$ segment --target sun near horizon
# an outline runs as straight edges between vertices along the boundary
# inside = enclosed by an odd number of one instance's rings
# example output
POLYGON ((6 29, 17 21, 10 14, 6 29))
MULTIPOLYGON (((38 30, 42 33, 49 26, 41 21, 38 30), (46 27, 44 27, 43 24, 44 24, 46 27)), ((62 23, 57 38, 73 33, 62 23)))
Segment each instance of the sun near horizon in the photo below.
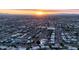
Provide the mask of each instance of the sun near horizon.
POLYGON ((36 9, 0 9, 0 13, 7 14, 16 14, 29 15, 36 15, 40 16, 50 14, 55 14, 59 13, 58 9, 57 11, 52 10, 48 10, 36 9))
POLYGON ((0 13, 3 14, 1 13, 6 14, 21 14, 34 15, 40 15, 38 16, 49 14, 54 14, 67 13, 72 13, 79 14, 79 10, 44 10, 32 9, 0 9, 0 13))
POLYGON ((23 9, 19 10, 14 9, 16 10, 8 10, 2 9, 4 10, 0 10, 0 13, 9 14, 28 14, 37 15, 41 15, 50 14, 52 12, 48 11, 46 11, 42 10, 44 11, 40 10, 23 10, 25 9, 21 10, 23 9))
POLYGON ((42 15, 46 13, 39 11, 35 13, 38 15, 42 15))

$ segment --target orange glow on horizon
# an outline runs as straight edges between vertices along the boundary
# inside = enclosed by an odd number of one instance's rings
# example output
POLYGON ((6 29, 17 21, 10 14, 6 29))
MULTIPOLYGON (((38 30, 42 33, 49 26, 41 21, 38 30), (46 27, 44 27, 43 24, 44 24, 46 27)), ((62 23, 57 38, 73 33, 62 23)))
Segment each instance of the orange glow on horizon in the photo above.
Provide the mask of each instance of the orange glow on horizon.
POLYGON ((48 14, 47 12, 43 11, 36 11, 35 14, 39 16, 42 16, 48 14))
POLYGON ((21 14, 34 15, 38 15, 42 16, 40 15, 53 14, 57 14, 66 13, 70 13, 73 14, 71 13, 78 14, 79 14, 79 10, 40 10, 36 9, 38 10, 34 9, 28 9, 30 10, 26 9, 0 9, 0 13, 3 14, 1 13, 6 14, 21 14))
POLYGON ((45 12, 41 12, 39 11, 35 13, 38 15, 43 15, 44 13, 45 12))
POLYGON ((43 15, 48 14, 52 14, 52 12, 48 11, 36 10, 10 10, 6 9, 8 10, 4 9, 2 10, 0 10, 0 13, 9 14, 24 14, 37 15, 43 15))

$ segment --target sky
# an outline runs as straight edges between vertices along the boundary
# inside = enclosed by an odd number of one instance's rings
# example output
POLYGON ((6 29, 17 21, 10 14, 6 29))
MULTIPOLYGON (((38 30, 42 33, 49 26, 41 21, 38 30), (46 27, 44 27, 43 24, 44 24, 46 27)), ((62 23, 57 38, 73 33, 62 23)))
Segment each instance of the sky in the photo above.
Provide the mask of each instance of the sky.
POLYGON ((69 0, 0 0, 0 13, 4 13, 13 14, 53 14, 66 13, 75 14, 79 14, 79 0, 71 0, 73 1, 69 0))
POLYGON ((79 14, 79 9, 69 9, 59 10, 55 9, 57 10, 51 10, 39 9, 0 9, 0 13, 9 14, 41 14, 39 13, 46 14, 60 14, 64 13, 69 14, 79 14))
POLYGON ((0 9, 79 9, 79 0, 0 0, 0 9))

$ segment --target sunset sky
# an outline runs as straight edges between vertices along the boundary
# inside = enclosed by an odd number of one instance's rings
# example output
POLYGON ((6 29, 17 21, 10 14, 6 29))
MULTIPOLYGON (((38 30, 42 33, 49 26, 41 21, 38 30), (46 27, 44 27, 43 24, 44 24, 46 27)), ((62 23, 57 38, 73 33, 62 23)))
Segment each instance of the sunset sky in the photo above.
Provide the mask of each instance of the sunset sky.
POLYGON ((9 14, 40 14, 38 15, 45 14, 54 14, 65 13, 69 14, 67 13, 72 14, 79 14, 79 1, 78 3, 79 0, 71 0, 73 1, 69 0, 1 0, 0 3, 0 13, 9 14))
POLYGON ((42 13, 43 14, 59 14, 63 13, 72 14, 79 14, 79 10, 78 9, 68 10, 69 9, 61 10, 45 10, 39 9, 41 10, 37 9, 0 9, 0 13, 9 14, 38 14, 42 13))

